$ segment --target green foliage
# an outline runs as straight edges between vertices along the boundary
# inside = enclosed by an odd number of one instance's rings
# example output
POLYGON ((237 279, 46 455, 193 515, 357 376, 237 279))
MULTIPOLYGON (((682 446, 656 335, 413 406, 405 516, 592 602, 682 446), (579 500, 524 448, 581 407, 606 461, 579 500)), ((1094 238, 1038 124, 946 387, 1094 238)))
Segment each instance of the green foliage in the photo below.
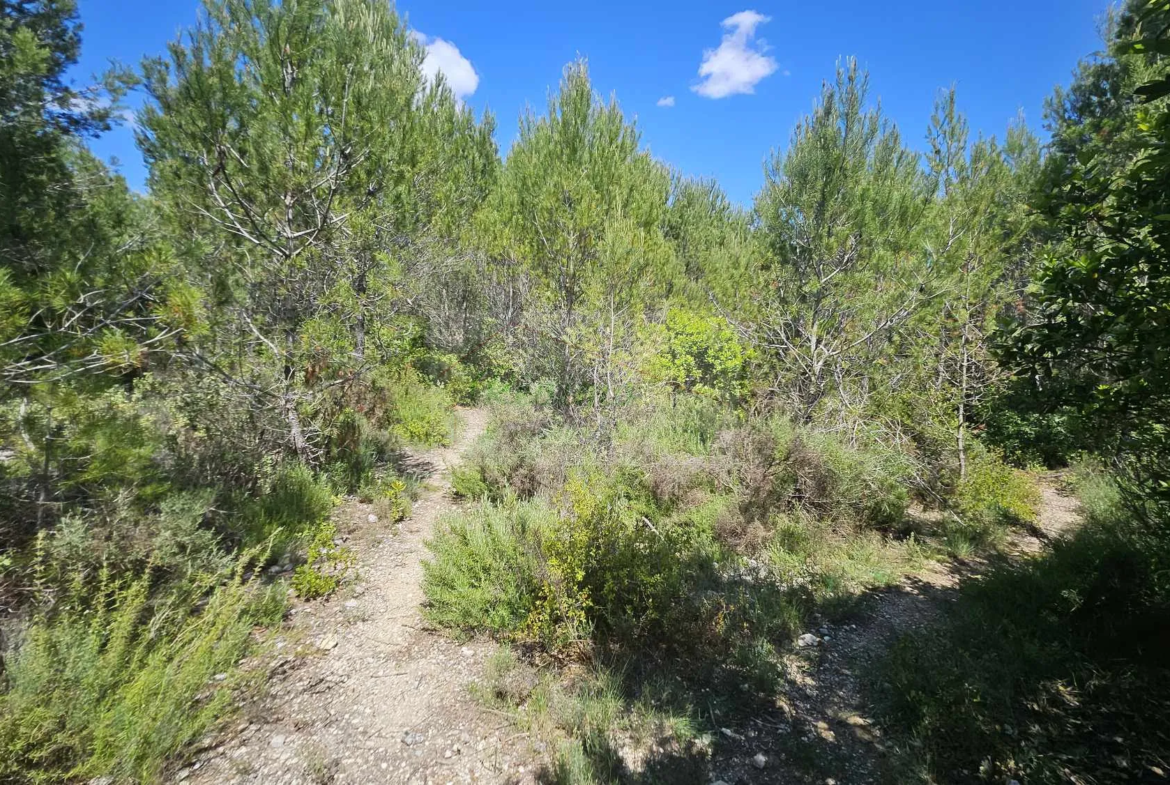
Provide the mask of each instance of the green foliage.
POLYGON ((665 322, 666 350, 655 358, 652 372, 678 390, 734 401, 745 392, 746 352, 725 320, 703 316, 688 310, 675 308, 668 312, 665 322))
POLYGON ((482 389, 486 383, 490 382, 490 378, 485 378, 479 369, 468 365, 455 354, 431 353, 415 364, 423 375, 448 392, 455 403, 462 405, 474 405, 479 401, 482 389))
POLYGON ((403 479, 388 475, 383 475, 370 484, 363 488, 359 496, 359 500, 373 504, 375 511, 381 519, 394 523, 402 520, 409 515, 411 507, 410 489, 403 479))
POLYGON ((899 584, 905 575, 913 573, 925 563, 926 557, 922 548, 912 539, 905 542, 895 541, 873 532, 853 531, 836 527, 805 514, 777 515, 770 523, 772 534, 767 547, 766 558, 777 579, 785 586, 806 588, 816 602, 831 606, 835 603, 844 604, 865 590, 899 584))
POLYGON ((426 611, 428 618, 438 624, 466 632, 485 630, 506 636, 519 634, 535 607, 540 584, 540 561, 531 544, 555 517, 553 511, 540 502, 518 502, 501 507, 484 504, 470 509, 445 522, 437 535, 428 545, 434 559, 424 565, 424 590, 428 600, 426 611))
POLYGON ((1081 435, 1085 430, 1080 423, 1077 409, 1072 406, 1038 408, 1030 385, 1014 378, 1004 389, 994 391, 980 407, 977 416, 982 426, 980 441, 1002 452, 1007 460, 1017 466, 1040 465, 1050 469, 1061 468, 1072 462, 1078 453, 1090 450, 1092 445, 1085 443, 1081 435))
POLYGON ((314 529, 327 518, 334 505, 332 492, 328 485, 303 464, 292 462, 279 467, 267 491, 245 504, 241 514, 243 530, 249 543, 263 542, 277 533, 281 539, 294 537, 304 531, 314 529))
POLYGON ((545 376, 556 383, 555 402, 562 407, 572 405, 587 386, 597 384, 601 375, 612 375, 617 353, 632 333, 634 312, 654 290, 664 288, 673 275, 673 258, 661 230, 670 184, 668 171, 639 146, 639 133, 613 100, 606 103, 592 89, 586 64, 580 60, 566 68, 558 92, 550 97, 547 114, 539 118, 529 111, 522 119, 518 138, 507 158, 498 185, 481 215, 481 228, 492 256, 517 260, 536 285, 525 316, 526 334, 516 345, 523 362, 522 378, 529 383, 545 376), (599 336, 597 325, 606 325, 599 336))
POLYGON ((278 623, 283 609, 276 595, 238 577, 205 595, 193 586, 153 599, 151 592, 152 575, 119 580, 105 571, 95 580, 78 580, 54 607, 38 614, 6 660, 6 686, 0 698, 0 778, 14 783, 63 783, 107 776, 126 781, 156 781, 168 761, 205 733, 213 722, 230 709, 233 689, 239 682, 232 669, 249 648, 254 626, 278 623))
POLYGON ((1121 497, 1112 481, 1097 475, 1082 485, 1087 518, 1084 528, 1035 559, 999 568, 977 581, 965 582, 942 626, 910 633, 892 649, 878 686, 889 720, 904 734, 898 744, 896 779, 931 781, 983 782, 1013 778, 1021 781, 1050 782, 1078 779, 1120 783, 1160 766, 1166 734, 1161 722, 1170 704, 1164 653, 1170 600, 1165 570, 1170 556, 1165 537, 1117 504, 1121 497))
POLYGON ((1008 466, 996 455, 989 453, 976 453, 973 457, 966 477, 959 481, 954 497, 954 507, 966 526, 985 531, 1014 524, 1034 524, 1037 518, 1041 495, 1033 479, 1025 472, 1008 466))
POLYGON ((772 389, 787 398, 798 421, 808 423, 820 403, 852 375, 870 376, 880 370, 883 359, 877 352, 923 302, 929 269, 920 237, 928 188, 918 157, 904 146, 899 132, 874 109, 867 107, 868 79, 853 60, 838 68, 835 83, 826 83, 812 115, 801 121, 784 153, 776 152, 766 166, 766 181, 754 204, 765 254, 754 306, 760 313, 751 325, 758 346, 767 347, 774 377, 772 389))
POLYGON ((1009 356, 1034 382, 1038 396, 1059 405, 1074 406, 1083 416, 1084 438, 1103 454, 1123 463, 1138 498, 1157 498, 1170 505, 1170 455, 1166 430, 1170 421, 1170 377, 1164 349, 1170 342, 1170 221, 1166 220, 1164 183, 1170 175, 1170 110, 1165 100, 1151 100, 1154 86, 1166 83, 1170 60, 1162 52, 1170 17, 1162 4, 1133 2, 1116 21, 1109 43, 1114 56, 1084 64, 1070 93, 1058 93, 1050 109, 1057 145, 1047 164, 1039 206, 1054 240, 1034 280, 1032 319, 1009 335, 1009 356))
POLYGON ((351 549, 336 544, 337 530, 333 523, 322 523, 308 538, 307 555, 305 563, 298 566, 293 575, 291 582, 292 589, 301 599, 310 600, 328 596, 337 590, 345 576, 354 564, 355 556, 351 549))
POLYGON ((327 472, 336 487, 343 493, 354 493, 370 487, 376 480, 377 471, 388 462, 394 453, 393 439, 389 434, 376 428, 364 417, 351 408, 346 408, 337 419, 330 440, 330 464, 327 468, 327 472))
POLYGON ((391 387, 392 410, 390 431, 408 443, 423 445, 445 445, 451 442, 457 422, 452 409, 453 404, 449 390, 428 385, 413 375, 406 374, 391 387))
POLYGON ((816 601, 834 601, 869 587, 894 582, 923 558, 913 545, 889 544, 878 534, 859 535, 858 527, 894 525, 904 513, 908 497, 896 478, 907 470, 901 457, 889 450, 849 448, 828 437, 801 434, 779 420, 760 443, 719 405, 701 397, 680 395, 671 407, 652 407, 646 417, 623 423, 608 461, 586 446, 587 435, 564 429, 543 430, 515 420, 531 409, 503 407, 473 454, 470 468, 455 473, 456 488, 465 496, 485 500, 435 538, 428 595, 436 622, 467 631, 486 629, 509 638, 534 639, 553 651, 579 652, 583 646, 628 646, 634 651, 700 647, 737 659, 738 666, 766 681, 774 664, 765 653, 797 627, 803 614, 816 601), (757 585, 738 583, 742 551, 763 552, 770 532, 775 532, 774 567, 757 585), (792 528, 776 510, 793 509, 791 521, 804 521, 800 544, 781 545, 782 532, 792 528), (481 614, 492 615, 490 625, 475 622, 481 614), (517 503, 515 493, 533 499, 517 503))

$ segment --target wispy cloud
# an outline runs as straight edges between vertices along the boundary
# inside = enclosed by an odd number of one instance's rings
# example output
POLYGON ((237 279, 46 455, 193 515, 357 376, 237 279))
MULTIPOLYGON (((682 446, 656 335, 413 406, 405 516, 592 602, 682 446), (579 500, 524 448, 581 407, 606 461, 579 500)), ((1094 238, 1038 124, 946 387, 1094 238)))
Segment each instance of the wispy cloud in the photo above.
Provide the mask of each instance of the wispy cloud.
POLYGON ((657 101, 657 107, 671 107, 675 106, 675 96, 664 96, 657 101))
POLYGON ((412 34, 418 42, 425 47, 426 54, 421 69, 428 81, 433 81, 438 73, 442 73, 447 84, 458 99, 462 100, 472 95, 477 89, 479 82, 479 76, 470 62, 453 43, 437 37, 432 38, 416 31, 412 34))
POLYGON ((721 23, 725 31, 719 48, 705 50, 699 70, 700 81, 692 87, 693 91, 707 98, 718 99, 737 94, 752 94, 756 84, 777 70, 778 65, 775 59, 765 54, 767 47, 763 40, 754 40, 757 26, 769 22, 771 18, 749 9, 730 16, 721 23))

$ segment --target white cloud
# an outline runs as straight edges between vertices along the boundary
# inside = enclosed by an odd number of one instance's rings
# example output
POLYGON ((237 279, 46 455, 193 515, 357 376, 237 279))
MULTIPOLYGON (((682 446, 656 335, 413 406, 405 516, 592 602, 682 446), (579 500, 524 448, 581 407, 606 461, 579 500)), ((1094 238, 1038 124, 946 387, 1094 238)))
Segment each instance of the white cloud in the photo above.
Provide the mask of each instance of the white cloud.
POLYGON ((657 107, 671 107, 675 106, 675 96, 664 96, 657 101, 657 107))
POLYGON ((719 48, 705 50, 699 70, 700 82, 692 87, 693 91, 705 97, 717 99, 737 94, 752 94, 756 84, 777 70, 778 65, 774 58, 766 55, 767 47, 763 40, 753 41, 757 26, 768 22, 772 19, 749 9, 735 14, 722 21, 722 26, 726 29, 719 48))
POLYGON ((424 46, 426 53, 421 69, 428 81, 433 81, 438 73, 442 73, 447 84, 458 99, 462 100, 472 95, 478 87, 479 77, 470 61, 464 57, 456 46, 450 42, 438 37, 432 38, 416 31, 412 34, 418 42, 424 46))

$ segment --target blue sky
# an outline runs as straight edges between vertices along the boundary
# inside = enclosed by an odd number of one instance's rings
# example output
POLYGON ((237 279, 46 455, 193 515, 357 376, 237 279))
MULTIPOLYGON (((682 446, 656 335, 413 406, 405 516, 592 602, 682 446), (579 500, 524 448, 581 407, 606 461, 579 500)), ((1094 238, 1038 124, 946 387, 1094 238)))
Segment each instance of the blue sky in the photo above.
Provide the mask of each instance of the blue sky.
MULTIPOLYGON (((787 0, 595 2, 473 2, 469 0, 404 0, 397 7, 433 49, 429 67, 447 71, 477 113, 489 108, 497 116, 497 140, 505 153, 515 137, 518 117, 527 104, 543 111, 549 88, 555 88, 563 66, 579 54, 588 58, 595 87, 604 94, 615 93, 627 116, 636 117, 645 145, 659 158, 689 174, 715 177, 734 200, 747 205, 762 183, 762 163, 772 149, 785 147, 796 121, 811 108, 823 79, 831 78, 839 56, 854 56, 870 71, 872 92, 912 145, 921 148, 937 91, 954 83, 973 131, 1002 136, 1007 125, 1021 110, 1033 129, 1041 134, 1041 107, 1055 84, 1068 82, 1077 59, 1099 48, 1098 21, 1110 2, 1101 0, 840 0, 831 4, 787 0)), ((79 0, 84 27, 82 60, 73 74, 80 83, 112 59, 135 65, 143 55, 158 54, 195 18, 199 0, 79 0)), ((101 158, 116 158, 131 187, 143 188, 146 174, 129 129, 118 129, 91 144, 101 158)))

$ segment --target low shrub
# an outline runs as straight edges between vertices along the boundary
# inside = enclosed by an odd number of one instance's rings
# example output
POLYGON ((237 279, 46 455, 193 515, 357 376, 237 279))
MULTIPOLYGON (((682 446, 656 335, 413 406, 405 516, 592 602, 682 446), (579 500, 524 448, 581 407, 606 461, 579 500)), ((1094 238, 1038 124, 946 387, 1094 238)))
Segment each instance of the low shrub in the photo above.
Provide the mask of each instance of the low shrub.
POLYGON ((784 460, 786 470, 794 487, 793 499, 799 507, 811 510, 822 517, 855 522, 863 525, 886 529, 894 528, 902 521, 909 503, 906 478, 909 474, 908 460, 903 453, 875 442, 849 446, 828 434, 805 433, 792 440, 784 460))
POLYGON ((389 415, 390 431, 408 443, 429 446, 450 444, 454 436, 457 420, 454 414, 452 397, 447 390, 428 384, 413 374, 404 374, 390 386, 391 409, 389 415))
POLYGON ((442 523, 436 537, 427 544, 433 558, 424 564, 424 589, 427 599, 426 615, 435 623, 467 633, 484 630, 506 637, 516 637, 525 627, 536 606, 540 588, 541 567, 539 554, 534 544, 539 541, 540 532, 554 524, 555 513, 542 501, 514 502, 499 506, 484 503, 460 512, 442 523))
POLYGON ((456 403, 463 405, 475 405, 479 400, 486 381, 477 368, 467 365, 456 354, 431 352, 416 361, 415 365, 425 377, 437 386, 443 388, 456 403))
POLYGON ((966 477, 956 485, 954 497, 954 507, 964 526, 986 540, 996 539, 997 533, 1013 525, 1034 523, 1040 508, 1040 490, 1027 472, 1010 467, 995 454, 977 448, 971 450, 966 477))
POLYGON ((339 417, 329 440, 329 456, 325 472, 338 492, 345 494, 355 493, 375 480, 377 473, 395 454, 394 439, 390 434, 375 427, 363 416, 352 409, 346 408, 339 417))
POLYGON ((253 499, 247 499, 240 504, 245 543, 254 544, 266 541, 279 531, 278 542, 274 550, 279 552, 281 544, 296 537, 305 530, 310 530, 326 520, 335 503, 332 491, 327 483, 302 464, 293 462, 282 465, 276 472, 266 492, 253 499))
POLYGON ((777 514, 771 523, 773 534, 767 550, 767 560, 780 584, 784 587, 807 590, 812 601, 823 606, 845 602, 869 589, 897 584, 904 576, 921 568, 927 559, 924 549, 912 538, 902 541, 890 539, 875 532, 857 528, 842 528, 804 513, 777 514))
POLYGON ((0 780, 14 783, 67 783, 107 777, 114 781, 157 781, 166 765, 230 709, 233 688, 239 683, 232 670, 248 649, 255 626, 277 624, 284 610, 278 594, 239 578, 244 568, 241 562, 234 580, 207 593, 191 587, 153 596, 150 572, 132 580, 115 580, 107 570, 93 581, 79 580, 59 602, 36 615, 13 650, 6 653, 6 687, 0 695, 0 780))
POLYGON ((345 576, 355 563, 355 555, 350 549, 336 543, 337 529, 333 523, 325 523, 320 525, 308 540, 306 562, 297 567, 292 578, 291 585, 295 593, 302 599, 310 600, 325 597, 336 591, 345 576))
POLYGON ((359 494, 359 500, 372 504, 376 515, 382 520, 394 523, 402 520, 409 516, 411 509, 411 488, 405 480, 396 476, 383 475, 364 487, 359 494))

